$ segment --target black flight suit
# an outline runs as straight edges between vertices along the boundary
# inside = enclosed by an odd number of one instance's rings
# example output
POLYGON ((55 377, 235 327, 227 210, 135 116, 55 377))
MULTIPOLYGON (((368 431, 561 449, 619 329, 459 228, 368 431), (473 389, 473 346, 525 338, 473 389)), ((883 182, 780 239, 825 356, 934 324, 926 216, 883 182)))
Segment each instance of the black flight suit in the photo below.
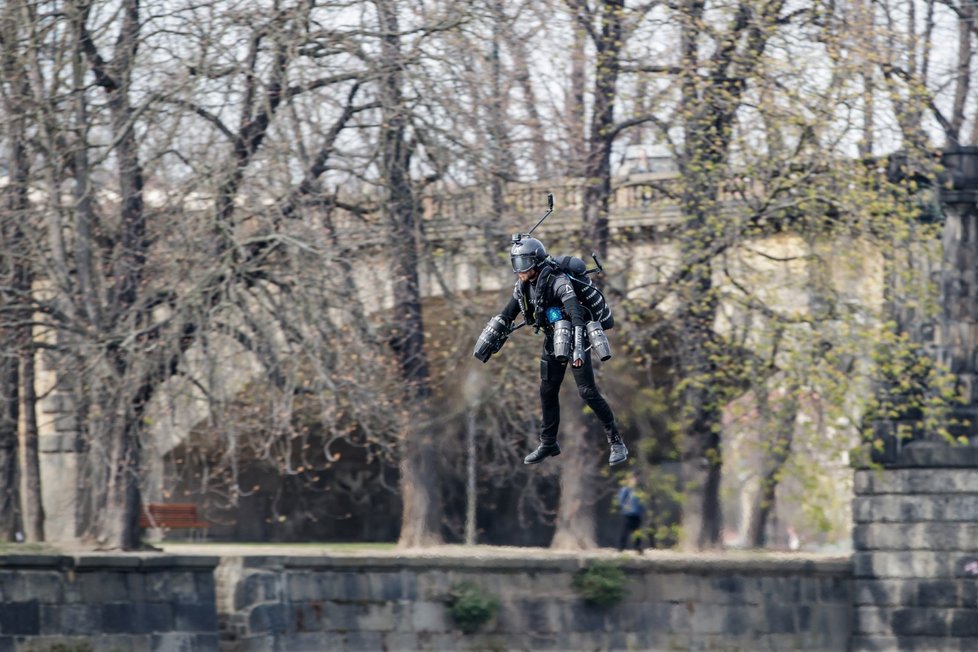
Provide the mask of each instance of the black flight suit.
MULTIPOLYGON (((556 442, 560 418, 559 389, 564 377, 568 361, 560 362, 555 358, 553 348, 553 326, 547 318, 548 309, 556 308, 562 311, 561 319, 569 319, 574 327, 585 327, 585 312, 577 299, 571 280, 560 271, 544 266, 534 281, 525 283, 516 280, 513 296, 500 314, 511 323, 521 311, 527 324, 543 329, 545 336, 541 364, 541 377, 540 394, 542 405, 542 420, 540 440, 543 445, 550 445, 556 442)), ((590 352, 584 352, 584 363, 580 368, 571 367, 580 395, 601 422, 609 443, 621 443, 620 437, 612 410, 596 386, 590 352)))

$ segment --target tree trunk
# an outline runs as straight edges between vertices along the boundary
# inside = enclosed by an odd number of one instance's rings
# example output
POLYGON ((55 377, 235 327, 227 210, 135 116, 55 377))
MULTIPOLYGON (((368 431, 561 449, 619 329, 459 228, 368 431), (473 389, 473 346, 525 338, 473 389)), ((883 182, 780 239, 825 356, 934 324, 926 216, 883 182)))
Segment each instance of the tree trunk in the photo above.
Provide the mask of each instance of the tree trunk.
MULTIPOLYGON (((86 26, 87 9, 78 18, 78 37, 97 84, 105 94, 110 112, 112 132, 116 143, 115 151, 120 196, 118 238, 119 253, 112 261, 108 276, 114 281, 107 295, 108 311, 104 316, 110 331, 120 339, 111 341, 105 348, 105 358, 111 366, 110 378, 118 383, 120 398, 108 398, 111 403, 121 401, 124 405, 120 413, 107 413, 113 406, 102 405, 104 424, 99 424, 108 456, 101 461, 107 466, 106 486, 95 491, 105 491, 103 509, 97 511, 89 535, 101 548, 131 550, 139 547, 141 532, 139 528, 140 438, 142 426, 142 413, 154 387, 152 383, 140 382, 130 404, 126 405, 125 390, 133 378, 134 351, 125 349, 117 342, 127 338, 131 329, 145 323, 144 315, 134 315, 145 270, 148 244, 143 198, 143 174, 132 122, 133 112, 129 96, 132 70, 139 41, 140 18, 138 0, 126 0, 122 7, 122 23, 112 59, 107 61, 100 56, 86 26)), ((104 379, 93 378, 95 391, 104 379)))
POLYGON ((569 369, 560 392, 563 406, 559 442, 561 446, 561 456, 548 459, 544 464, 560 464, 560 498, 556 520, 556 527, 550 547, 559 550, 590 550, 596 547, 595 489, 597 481, 595 459, 598 454, 588 436, 588 427, 585 421, 588 417, 581 409, 581 401, 569 369))
MULTIPOLYGON (((33 328, 33 307, 28 298, 32 296, 33 273, 31 260, 26 256, 20 256, 14 259, 13 280, 14 292, 26 306, 18 311, 18 322, 14 327, 19 377, 19 395, 18 400, 23 427, 23 507, 25 536, 28 541, 37 542, 44 540, 44 513, 41 488, 37 415, 37 401, 35 385, 35 350, 33 328)), ((26 249, 26 240, 19 223, 15 228, 12 251, 23 253, 26 249)), ((25 182, 23 196, 14 215, 24 215, 28 209, 25 182)), ((26 155, 25 161, 14 166, 23 168, 23 179, 27 178, 26 155)))
POLYGON ((27 217, 30 167, 27 152, 26 99, 30 93, 23 64, 15 47, 22 42, 16 7, 5 7, 0 18, 0 69, 3 73, 5 90, 1 95, 5 100, 4 107, 9 117, 7 128, 9 151, 7 183, 4 189, 4 220, 0 227, 0 244, 3 250, 0 254, 0 281, 6 288, 0 299, 8 310, 9 322, 0 324, 0 443, 0 540, 14 540, 21 527, 19 480, 19 388, 20 384, 19 361, 24 328, 29 328, 31 314, 29 277, 26 273, 29 257, 22 227, 27 217))
POLYGON ((548 157, 548 142, 543 127, 543 120, 540 115, 536 94, 533 87, 528 54, 524 42, 512 32, 511 24, 507 22, 506 41, 512 54, 514 70, 514 79, 520 87, 523 97, 523 106, 527 114, 526 126, 530 134, 530 140, 532 144, 531 157, 536 172, 535 179, 547 179, 550 173, 548 157))
POLYGON ((23 459, 24 489, 23 499, 24 509, 24 525, 26 540, 30 542, 40 542, 45 540, 45 516, 41 487, 39 451, 39 434, 37 420, 37 398, 35 388, 35 353, 30 325, 24 327, 25 334, 20 351, 21 391, 20 407, 23 415, 23 432, 24 452, 23 459))
POLYGON ((116 419, 106 419, 106 427, 97 431, 108 443, 105 462, 108 466, 106 484, 100 493, 100 511, 95 514, 94 525, 89 537, 100 549, 115 550, 135 550, 141 546, 139 523, 139 481, 140 473, 137 426, 129 416, 116 419))
POLYGON ((719 123, 711 110, 704 108, 697 70, 698 62, 697 32, 695 26, 701 18, 702 6, 692 0, 689 4, 689 26, 683 31, 683 103, 687 119, 684 131, 685 155, 679 167, 686 172, 682 208, 687 220, 680 240, 681 258, 685 267, 681 290, 679 364, 684 386, 680 397, 683 411, 683 434, 681 448, 681 463, 683 495, 680 547, 686 551, 719 546, 721 522, 719 493, 721 408, 713 377, 715 371, 710 350, 713 345, 713 329, 717 310, 712 278, 712 260, 702 250, 715 242, 720 235, 716 222, 711 219, 716 208, 717 182, 713 175, 719 172, 713 164, 719 162, 724 146, 715 130, 719 123))
POLYGON ((493 3, 493 35, 489 53, 490 67, 490 88, 491 96, 488 102, 488 130, 490 141, 490 150, 491 180, 490 191, 493 217, 497 221, 501 219, 505 210, 504 198, 506 181, 513 177, 513 164, 510 155, 510 144, 506 125, 506 111, 500 61, 500 39, 499 34, 503 19, 501 2, 493 3))
POLYGON ((784 466, 790 456, 798 410, 798 403, 795 394, 797 387, 789 387, 785 397, 779 401, 779 405, 772 411, 767 396, 758 398, 761 417, 760 422, 763 428, 771 434, 763 463, 759 489, 753 501, 749 520, 748 541, 752 547, 759 548, 766 546, 766 530, 768 519, 776 505, 776 492, 784 466))
POLYGON ((568 150, 565 176, 575 177, 583 174, 586 155, 585 128, 584 116, 585 108, 584 91, 587 77, 585 68, 586 58, 585 48, 586 44, 586 33, 580 26, 575 25, 570 54, 571 65, 569 91, 566 97, 565 111, 567 124, 568 138, 568 150))
MULTIPOLYGON (((683 387, 680 394, 684 431, 681 447, 681 466, 683 473, 682 528, 681 547, 686 550, 714 547, 720 543, 721 516, 719 494, 721 466, 720 434, 722 413, 721 394, 716 378, 716 357, 719 353, 713 329, 717 314, 717 300, 713 284, 711 259, 704 259, 703 244, 715 242, 721 235, 709 209, 716 206, 715 180, 695 173, 687 177, 688 189, 684 194, 683 203, 685 214, 690 216, 680 242, 681 255, 686 267, 680 287, 681 306, 679 316, 681 338, 678 358, 683 387)), ((691 167, 696 170, 704 164, 695 154, 691 167)), ((689 143, 697 143, 691 136, 689 143)))
POLYGON ((17 321, 13 328, 19 376, 19 386, 18 406, 23 425, 24 456, 22 469, 24 484, 23 506, 25 536, 28 541, 36 542, 44 540, 44 515, 40 479, 34 360, 35 350, 33 335, 33 307, 30 299, 33 289, 33 274, 31 259, 26 255, 27 243, 21 224, 29 209, 27 193, 27 181, 29 177, 29 166, 22 142, 14 146, 13 166, 14 172, 12 211, 15 221, 10 251, 17 253, 13 259, 13 284, 15 300, 25 307, 16 311, 17 321))
POLYGON ((610 157, 615 136, 614 127, 614 106, 617 94, 617 83, 620 67, 620 53, 622 45, 622 17, 624 10, 624 0, 603 0, 601 14, 601 33, 595 43, 596 55, 593 106, 588 142, 588 150, 584 168, 583 219, 586 239, 602 259, 606 257, 609 237, 608 213, 611 196, 611 180, 610 157))
MULTIPOLYGON (((614 107, 622 35, 621 22, 623 0, 613 0, 602 3, 602 31, 596 44, 597 58, 595 73, 594 109, 590 127, 587 156, 584 163, 583 216, 586 244, 602 258, 606 255, 609 240, 608 213, 611 191, 610 155, 613 142, 614 107)), ((575 392, 575 413, 564 418, 573 431, 565 427, 573 441, 569 446, 567 460, 561 464, 561 499, 552 546, 564 549, 588 549, 596 546, 594 504, 593 498, 597 490, 597 478, 594 471, 595 446, 587 446, 587 426, 582 423, 578 397, 575 392)), ((574 386, 572 374, 568 367, 565 386, 574 386)))
MULTIPOLYGON (((721 474, 720 435, 716 430, 720 423, 720 412, 717 408, 717 397, 711 390, 705 389, 687 389, 683 399, 688 416, 684 432, 681 456, 682 490, 682 525, 681 548, 688 551, 719 546, 722 518, 719 491, 721 474)), ((703 373, 696 371, 697 365, 693 363, 684 365, 683 379, 698 378, 697 384, 704 382, 703 373)))
POLYGON ((715 205, 711 198, 715 194, 706 187, 705 197, 699 194, 704 187, 691 179, 693 189, 684 200, 687 214, 693 216, 681 241, 682 260, 688 261, 681 292, 679 362, 683 387, 681 395, 684 434, 681 449, 681 464, 683 472, 683 506, 681 546, 687 550, 717 546, 720 541, 721 516, 719 495, 721 464, 720 435, 722 410, 720 390, 717 386, 715 358, 719 353, 713 330, 717 312, 717 301, 712 279, 712 266, 709 261, 698 260, 703 254, 701 243, 712 242, 719 236, 712 232, 706 205, 715 205))
MULTIPOLYGON (((8 341, 4 354, 0 358, 0 541, 14 541, 20 525, 19 503, 18 442, 18 390, 19 378, 16 355, 9 353, 13 350, 8 341)), ((11 329, 3 329, 5 339, 11 336, 11 329)))
MULTIPOLYGON (((124 251, 117 275, 119 280, 114 288, 118 309, 117 328, 129 321, 123 319, 135 306, 146 263, 146 227, 142 197, 143 178, 132 130, 127 127, 131 112, 126 100, 114 105, 114 126, 117 133, 124 133, 118 146, 120 187, 122 191, 122 244, 124 251)), ((126 550, 138 548, 140 544, 139 515, 139 498, 141 474, 140 443, 143 410, 152 393, 153 385, 143 387, 135 400, 134 413, 127 413, 121 428, 113 435, 119 438, 113 446, 110 460, 109 497, 109 514, 113 514, 116 507, 121 508, 101 536, 112 546, 126 550)), ((120 376, 124 376, 131 363, 132 353, 119 351, 115 357, 120 376)))
POLYGON ((784 4, 782 0, 774 0, 761 6, 759 12, 748 3, 740 3, 721 42, 729 44, 710 55, 709 69, 702 73, 699 46, 705 4, 696 0, 684 0, 681 33, 681 109, 684 120, 684 151, 679 163, 684 187, 680 205, 685 218, 680 240, 682 275, 679 285, 680 369, 684 384, 680 398, 683 409, 683 436, 681 454, 684 488, 681 547, 687 549, 719 546, 722 517, 720 504, 722 388, 717 386, 716 360, 722 352, 720 338, 713 330, 717 314, 717 299, 713 281, 713 259, 723 251, 733 225, 720 218, 719 191, 729 151, 734 120, 748 79, 758 64, 784 4))
POLYGON ((380 81, 383 119, 381 128, 382 170, 387 193, 385 212, 392 230, 391 267, 394 301, 395 330, 392 345, 399 362, 404 389, 402 396, 406 418, 400 485, 403 503, 402 525, 399 546, 418 547, 441 543, 442 511, 435 444, 432 429, 425 424, 431 394, 428 364, 423 339, 424 330, 418 272, 419 209, 410 179, 411 148, 406 137, 407 123, 406 108, 402 95, 400 38, 396 6, 391 0, 375 0, 382 34, 381 52, 383 71, 380 81))

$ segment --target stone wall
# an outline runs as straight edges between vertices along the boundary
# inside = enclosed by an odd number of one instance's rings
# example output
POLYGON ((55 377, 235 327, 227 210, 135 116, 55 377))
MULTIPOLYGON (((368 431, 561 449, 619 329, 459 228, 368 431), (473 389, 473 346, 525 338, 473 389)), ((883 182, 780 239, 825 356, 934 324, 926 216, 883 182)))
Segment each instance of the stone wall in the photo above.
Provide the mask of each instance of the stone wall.
POLYGON ((835 652, 849 649, 853 614, 852 562, 849 558, 806 555, 777 556, 744 554, 690 555, 657 551, 617 558, 626 574, 627 592, 622 602, 608 610, 586 605, 571 585, 577 571, 608 557, 607 553, 560 555, 538 551, 480 558, 459 553, 422 555, 248 556, 213 557, 163 554, 0 555, 0 652, 245 652, 472 650, 725 650, 797 650, 835 652), (502 602, 496 617, 472 633, 463 633, 449 614, 445 597, 461 581, 470 581, 502 602))
POLYGON ((856 471, 854 510, 854 571, 856 616, 853 644, 854 652, 877 650, 978 650, 978 467, 966 468, 897 468, 856 471))
POLYGON ((835 652, 849 649, 852 614, 851 560, 845 558, 791 556, 780 559, 739 557, 736 553, 716 556, 652 552, 625 560, 628 592, 621 604, 606 610, 585 605, 570 585, 574 573, 597 558, 582 556, 526 559, 517 554, 507 558, 383 557, 252 557, 223 559, 218 571, 218 606, 223 652, 265 651, 442 650, 726 650, 796 650, 835 652), (463 634, 451 619, 444 600, 454 584, 467 580, 502 599, 496 617, 473 634, 463 634))
POLYGON ((85 554, 75 556, 53 555, 0 555, 0 652, 205 652, 218 650, 214 574, 217 558, 198 556, 85 554))

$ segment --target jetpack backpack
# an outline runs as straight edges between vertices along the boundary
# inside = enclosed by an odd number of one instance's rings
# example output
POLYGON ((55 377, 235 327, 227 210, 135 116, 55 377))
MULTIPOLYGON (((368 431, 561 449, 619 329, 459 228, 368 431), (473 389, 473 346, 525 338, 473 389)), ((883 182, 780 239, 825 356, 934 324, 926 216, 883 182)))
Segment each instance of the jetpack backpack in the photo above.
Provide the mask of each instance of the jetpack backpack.
POLYGON ((589 275, 594 272, 603 271, 596 257, 592 253, 597 267, 588 271, 585 263, 581 258, 567 255, 561 256, 551 256, 548 261, 555 269, 567 275, 571 280, 580 305, 589 313, 589 321, 596 321, 600 323, 602 329, 608 330, 614 327, 614 318, 607 300, 601 291, 592 281, 589 275))

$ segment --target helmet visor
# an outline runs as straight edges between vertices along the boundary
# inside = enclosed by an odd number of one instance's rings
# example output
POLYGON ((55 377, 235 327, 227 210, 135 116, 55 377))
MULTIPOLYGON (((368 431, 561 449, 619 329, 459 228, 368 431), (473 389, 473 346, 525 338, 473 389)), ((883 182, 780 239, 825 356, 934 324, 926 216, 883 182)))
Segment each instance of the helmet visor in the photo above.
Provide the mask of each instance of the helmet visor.
POLYGON ((520 254, 518 255, 511 256, 513 270, 517 273, 526 272, 535 267, 536 263, 536 256, 532 254, 520 254))

